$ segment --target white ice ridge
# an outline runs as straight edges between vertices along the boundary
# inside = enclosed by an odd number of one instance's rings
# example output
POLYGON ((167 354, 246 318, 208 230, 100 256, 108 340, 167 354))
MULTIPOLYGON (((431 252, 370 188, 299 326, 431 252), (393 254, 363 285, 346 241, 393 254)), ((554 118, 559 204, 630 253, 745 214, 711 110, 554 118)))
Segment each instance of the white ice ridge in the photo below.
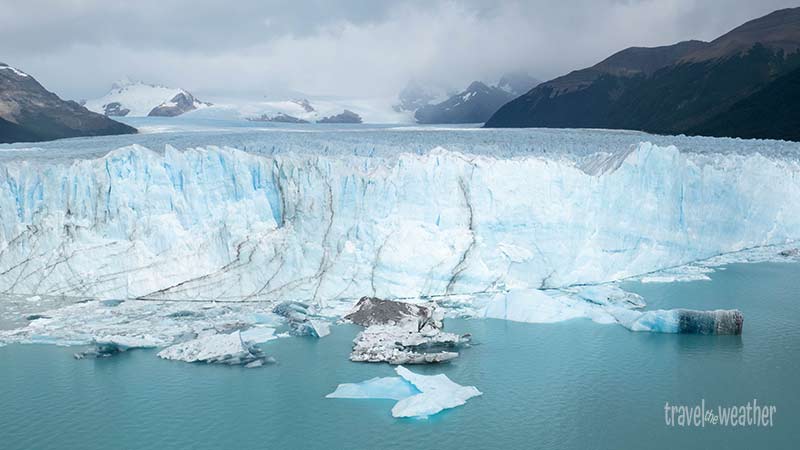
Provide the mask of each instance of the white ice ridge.
POLYGON ((359 383, 340 384, 334 392, 326 396, 326 398, 387 399, 399 400, 392 409, 392 415, 397 418, 408 417, 425 418, 438 413, 445 409, 453 408, 464 404, 469 399, 483 394, 473 386, 463 386, 456 383, 443 374, 428 376, 414 373, 402 366, 395 367, 398 377, 375 378, 359 383))
POLYGON ((138 145, 118 149, 99 159, 59 163, 10 161, 0 168, 0 294, 63 295, 76 297, 251 301, 298 300, 324 307, 328 299, 357 299, 364 295, 392 298, 596 284, 643 274, 732 251, 800 238, 800 180, 798 163, 752 155, 699 156, 683 154, 676 149, 644 143, 625 155, 596 162, 588 171, 569 162, 530 157, 503 159, 465 155, 438 148, 424 154, 405 153, 386 158, 288 154, 267 156, 214 147, 154 152, 138 145))

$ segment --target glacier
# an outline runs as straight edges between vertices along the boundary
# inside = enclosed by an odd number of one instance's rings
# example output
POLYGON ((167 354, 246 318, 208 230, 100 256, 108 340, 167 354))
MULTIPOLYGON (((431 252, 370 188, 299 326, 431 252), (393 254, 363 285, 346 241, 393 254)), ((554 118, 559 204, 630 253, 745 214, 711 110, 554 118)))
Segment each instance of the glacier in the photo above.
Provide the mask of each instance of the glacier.
MULTIPOLYGON (((280 326, 286 320, 270 311, 281 302, 293 301, 313 306, 318 317, 341 317, 363 296, 449 304, 468 315, 537 322, 586 317, 601 323, 620 323, 614 311, 642 308, 644 302, 614 288, 614 282, 632 278, 650 282, 705 278, 716 264, 732 261, 720 255, 790 245, 800 237, 800 168, 789 143, 608 133, 561 130, 520 130, 504 133, 488 130, 354 130, 251 129, 225 132, 220 140, 232 145, 188 145, 195 140, 214 142, 215 131, 172 132, 123 138, 143 143, 121 146, 122 138, 66 141, 33 147, 5 146, 0 150, 0 297, 17 312, 41 315, 18 329, 0 332, 0 341, 89 343, 108 334, 143 338, 156 347, 170 344, 185 334, 200 335, 214 329, 231 330, 234 323, 280 326), (664 141, 686 144, 684 152, 664 141), (125 300, 115 307, 101 302, 125 300), (508 150, 516 145, 531 152, 508 150)), ((328 325, 320 321, 314 334, 326 335, 328 325)))
POLYGON ((13 161, 4 165, 0 175, 0 292, 7 294, 191 300, 245 300, 290 299, 322 304, 333 298, 359 298, 365 294, 386 298, 458 294, 518 288, 554 288, 624 279, 724 253, 796 239, 800 233, 800 201, 797 163, 752 155, 697 161, 673 147, 662 148, 643 142, 611 172, 591 176, 576 166, 541 158, 500 159, 466 155, 438 148, 425 155, 400 154, 394 159, 309 155, 260 156, 229 148, 166 149, 162 154, 137 145, 113 151, 100 158, 52 165, 13 161))

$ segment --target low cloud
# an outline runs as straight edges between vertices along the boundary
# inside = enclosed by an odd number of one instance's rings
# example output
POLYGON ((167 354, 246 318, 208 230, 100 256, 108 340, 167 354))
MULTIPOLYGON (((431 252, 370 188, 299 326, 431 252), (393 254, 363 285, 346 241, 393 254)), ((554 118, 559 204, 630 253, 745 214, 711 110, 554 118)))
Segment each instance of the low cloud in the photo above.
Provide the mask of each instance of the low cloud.
POLYGON ((49 1, 3 0, 0 9, 0 60, 30 72, 49 88, 68 98, 88 98, 102 95, 114 80, 126 77, 185 88, 212 96, 252 96, 292 90, 311 94, 362 97, 394 96, 410 78, 441 87, 463 87, 474 79, 493 81, 507 70, 526 70, 541 80, 590 65, 616 51, 632 45, 663 45, 686 39, 712 39, 743 22, 795 2, 779 0, 688 0, 512 1, 500 3, 479 1, 416 1, 381 2, 363 1, 162 1, 114 2, 98 0, 55 0, 49 1))

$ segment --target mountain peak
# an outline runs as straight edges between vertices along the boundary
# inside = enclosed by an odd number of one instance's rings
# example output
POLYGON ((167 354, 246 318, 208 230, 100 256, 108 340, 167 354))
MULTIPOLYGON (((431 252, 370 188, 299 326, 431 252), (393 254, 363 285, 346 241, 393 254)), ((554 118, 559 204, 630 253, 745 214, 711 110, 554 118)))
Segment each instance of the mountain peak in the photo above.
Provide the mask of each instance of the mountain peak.
POLYGON ((12 72, 16 75, 20 77, 29 77, 29 75, 5 63, 0 62, 0 69, 7 70, 12 72))
POLYGON ((489 86, 488 86, 484 83, 480 81, 474 81, 467 87, 466 92, 473 92, 484 91, 489 90, 489 86))
POLYGON ((193 95, 183 89, 167 87, 130 79, 126 77, 112 84, 112 88, 105 96, 95 99, 86 102, 86 107, 93 111, 110 116, 146 116, 150 115, 167 116, 173 116, 209 105, 196 99, 193 95))

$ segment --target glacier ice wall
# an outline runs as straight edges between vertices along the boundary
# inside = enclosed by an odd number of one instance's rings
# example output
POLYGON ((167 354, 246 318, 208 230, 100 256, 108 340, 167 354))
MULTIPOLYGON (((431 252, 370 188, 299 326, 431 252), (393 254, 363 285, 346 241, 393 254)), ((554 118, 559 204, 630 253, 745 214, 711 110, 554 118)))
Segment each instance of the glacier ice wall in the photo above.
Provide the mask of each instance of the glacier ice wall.
POLYGON ((97 159, 52 163, 10 160, 0 168, 0 293, 154 299, 299 300, 325 304, 328 300, 366 296, 394 297, 467 293, 506 289, 551 288, 616 280, 750 247, 800 238, 800 169, 796 162, 755 155, 696 155, 643 143, 628 152, 597 156, 578 163, 535 157, 498 158, 468 155, 437 148, 425 154, 406 153, 388 157, 306 155, 290 153, 268 156, 215 147, 155 152, 140 146, 123 147, 97 159))

